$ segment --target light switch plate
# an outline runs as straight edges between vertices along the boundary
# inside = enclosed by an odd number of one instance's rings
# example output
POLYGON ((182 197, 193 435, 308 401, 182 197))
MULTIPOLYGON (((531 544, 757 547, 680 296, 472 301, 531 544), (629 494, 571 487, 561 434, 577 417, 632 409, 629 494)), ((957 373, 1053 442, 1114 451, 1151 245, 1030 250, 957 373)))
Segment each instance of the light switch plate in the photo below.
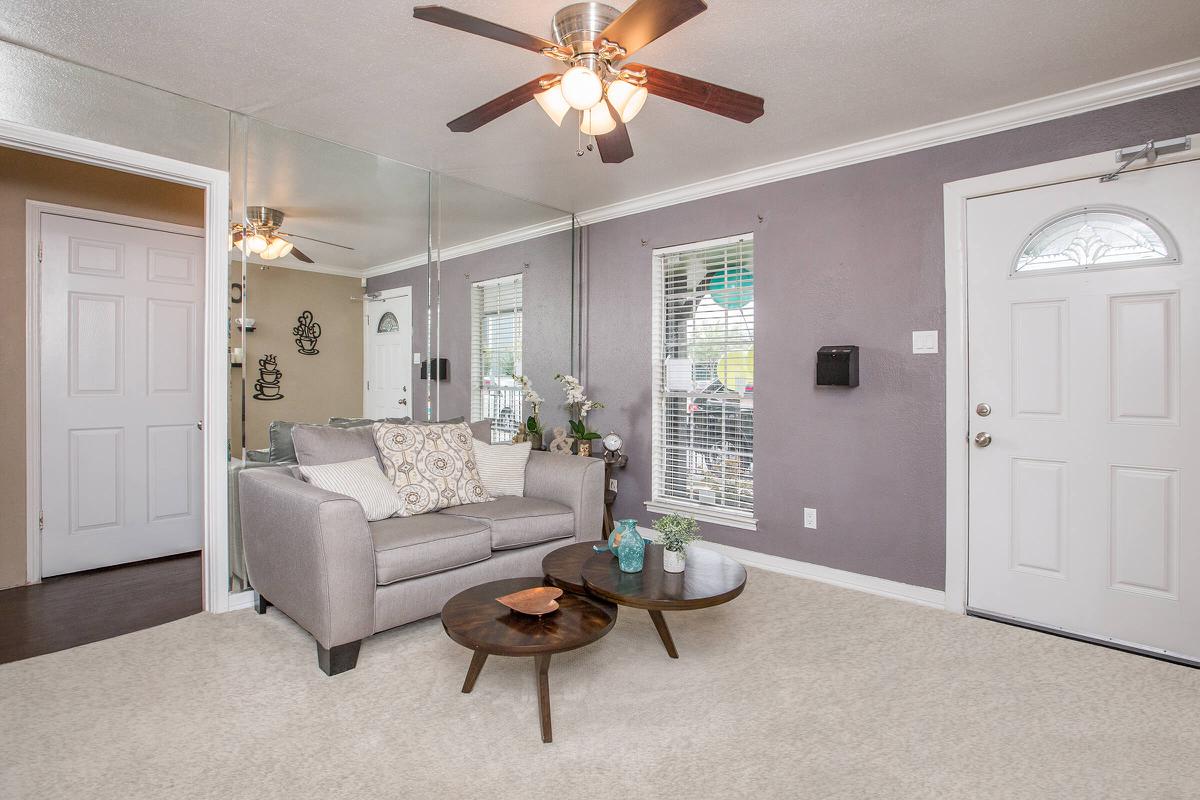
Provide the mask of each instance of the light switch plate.
POLYGON ((804 524, 805 528, 813 529, 817 529, 817 522, 816 509, 810 508, 804 508, 804 524))
POLYGON ((938 352, 938 330, 930 331, 912 331, 912 352, 915 354, 934 354, 938 352))
POLYGON ((413 353, 413 365, 420 365, 422 361, 420 353, 413 353))

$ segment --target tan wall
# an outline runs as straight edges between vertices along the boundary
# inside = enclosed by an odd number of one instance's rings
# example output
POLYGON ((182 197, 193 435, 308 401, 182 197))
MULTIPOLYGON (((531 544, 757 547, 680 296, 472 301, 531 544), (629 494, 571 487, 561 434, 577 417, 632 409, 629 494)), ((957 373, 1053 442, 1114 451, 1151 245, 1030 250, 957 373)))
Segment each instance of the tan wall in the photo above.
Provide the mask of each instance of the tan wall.
MULTIPOLYGON (((256 330, 246 335, 246 443, 249 450, 268 447, 268 425, 273 419, 297 422, 325 422, 330 416, 361 416, 363 409, 363 313, 361 279, 275 267, 264 269, 249 263, 244 303, 233 306, 235 315, 255 318, 256 330), (277 356, 282 399, 268 401, 255 399, 254 381, 259 377, 258 359, 269 353, 277 356), (293 332, 298 316, 307 309, 323 329, 316 346, 318 355, 299 354, 293 332)), ((235 387, 239 377, 237 368, 231 370, 235 387)), ((236 275, 240 270, 240 262, 230 269, 236 275)), ((231 424, 231 435, 236 435, 239 426, 231 424)))
POLYGON ((0 589, 22 584, 26 582, 26 476, 25 341, 26 200, 31 199, 200 227, 204 224, 204 196, 202 190, 0 147, 0 286, 0 374, 5 378, 0 384, 0 445, 0 524, 0 589))

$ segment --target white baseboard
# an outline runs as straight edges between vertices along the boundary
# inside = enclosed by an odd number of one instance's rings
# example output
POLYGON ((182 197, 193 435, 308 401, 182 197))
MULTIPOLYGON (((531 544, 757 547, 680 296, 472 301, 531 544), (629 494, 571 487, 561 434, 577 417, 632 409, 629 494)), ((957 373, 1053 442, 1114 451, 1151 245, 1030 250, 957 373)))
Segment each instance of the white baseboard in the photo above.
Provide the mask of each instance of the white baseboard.
POLYGON ((254 603, 254 591, 247 590, 239 593, 232 593, 229 595, 227 611, 233 611, 252 607, 254 603))
MULTIPOLYGON (((889 598, 902 600, 938 609, 945 609, 945 595, 944 591, 906 584, 877 577, 861 574, 702 540, 695 545, 717 551, 745 565, 792 576, 799 577, 889 598)), ((650 539, 654 539, 654 530, 638 526, 639 533, 650 539)))

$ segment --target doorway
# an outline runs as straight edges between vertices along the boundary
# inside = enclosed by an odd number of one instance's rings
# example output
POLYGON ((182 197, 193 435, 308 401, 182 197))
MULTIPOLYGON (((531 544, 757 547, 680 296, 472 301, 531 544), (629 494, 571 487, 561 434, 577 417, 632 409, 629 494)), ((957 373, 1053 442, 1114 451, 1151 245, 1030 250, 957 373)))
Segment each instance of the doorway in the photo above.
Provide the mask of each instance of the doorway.
POLYGON ((364 366, 364 416, 371 419, 413 417, 411 405, 412 367, 412 315, 410 290, 405 288, 385 291, 376 297, 368 298, 366 304, 364 336, 365 361, 364 366))
MULTIPOLYGON (((961 595, 968 612, 1193 663, 1200 660, 1200 515, 1188 499, 1200 491, 1200 424, 1186 401, 1200 393, 1200 279, 1194 254, 1200 250, 1200 223, 1193 200, 1200 192, 1200 161, 1181 160, 1126 172, 1115 181, 1065 176, 977 194, 961 188, 965 290, 964 393, 953 399, 967 435, 963 456, 966 535, 961 595)), ((949 440, 948 522, 954 526, 954 439, 949 440)), ((948 597, 955 581, 953 534, 948 538, 948 597)), ((951 222, 951 188, 947 188, 947 220, 951 222)))

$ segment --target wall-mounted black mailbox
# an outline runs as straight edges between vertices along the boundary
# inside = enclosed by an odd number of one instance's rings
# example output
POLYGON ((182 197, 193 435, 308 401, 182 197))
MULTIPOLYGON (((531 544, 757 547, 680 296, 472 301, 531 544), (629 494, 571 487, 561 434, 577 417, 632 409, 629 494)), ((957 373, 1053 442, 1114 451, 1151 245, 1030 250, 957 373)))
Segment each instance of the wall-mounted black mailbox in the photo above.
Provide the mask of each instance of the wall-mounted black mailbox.
POLYGON ((816 382, 817 386, 842 386, 855 387, 859 385, 859 347, 854 345, 844 346, 823 346, 819 348, 817 356, 816 382))
MULTIPOLYGON (((448 358, 433 359, 433 372, 432 379, 439 381, 444 381, 449 380, 449 376, 450 370, 448 358)), ((421 362, 420 375, 420 379, 428 379, 429 366, 429 360, 421 362)))

